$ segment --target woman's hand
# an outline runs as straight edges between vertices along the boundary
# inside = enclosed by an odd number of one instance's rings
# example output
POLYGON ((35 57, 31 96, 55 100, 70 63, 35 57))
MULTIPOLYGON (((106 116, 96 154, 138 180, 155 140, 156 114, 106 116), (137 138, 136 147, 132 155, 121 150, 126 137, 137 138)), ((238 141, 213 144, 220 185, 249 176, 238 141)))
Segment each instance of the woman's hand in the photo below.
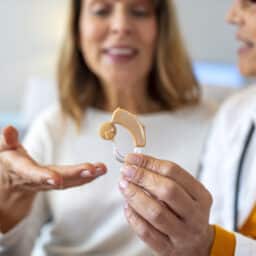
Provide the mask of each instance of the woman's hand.
POLYGON ((148 156, 135 154, 131 154, 126 157, 126 164, 121 168, 123 177, 120 183, 120 188, 126 200, 125 211, 126 217, 130 225, 138 236, 152 248, 157 254, 165 256, 209 256, 214 237, 214 233, 213 229, 209 224, 209 215, 212 199, 210 194, 201 183, 180 167, 172 162, 157 159, 148 156))
POLYGON ((22 145, 19 143, 17 130, 10 126, 3 130, 0 143, 0 187, 5 189, 16 190, 27 190, 38 191, 56 189, 63 189, 83 185, 106 173, 106 166, 100 163, 94 164, 87 163, 71 166, 43 166, 35 162, 28 154, 22 145))
POLYGON ((82 185, 91 182, 98 177, 106 173, 106 166, 101 163, 93 164, 87 163, 71 166, 44 166, 37 163, 32 159, 21 144, 19 143, 17 130, 10 126, 4 129, 1 135, 0 142, 0 228, 2 232, 7 231, 19 222, 29 211, 35 196, 36 192, 57 189, 64 189, 82 185))

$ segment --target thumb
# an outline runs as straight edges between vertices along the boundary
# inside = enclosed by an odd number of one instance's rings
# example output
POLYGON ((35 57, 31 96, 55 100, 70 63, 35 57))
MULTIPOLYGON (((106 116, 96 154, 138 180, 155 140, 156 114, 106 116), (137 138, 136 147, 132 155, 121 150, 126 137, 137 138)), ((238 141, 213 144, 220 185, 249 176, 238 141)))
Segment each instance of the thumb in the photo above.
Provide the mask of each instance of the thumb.
POLYGON ((5 150, 16 149, 19 145, 19 134, 17 130, 17 129, 12 126, 8 126, 3 129, 0 139, 0 152, 5 150))

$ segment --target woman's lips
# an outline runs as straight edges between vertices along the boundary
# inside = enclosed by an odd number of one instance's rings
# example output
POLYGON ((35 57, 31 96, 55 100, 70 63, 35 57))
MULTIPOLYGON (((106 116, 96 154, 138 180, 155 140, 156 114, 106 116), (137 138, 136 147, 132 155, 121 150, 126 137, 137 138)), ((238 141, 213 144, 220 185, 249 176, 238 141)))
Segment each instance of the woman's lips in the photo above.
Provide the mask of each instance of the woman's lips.
POLYGON ((131 61, 138 53, 138 50, 128 47, 112 47, 103 50, 103 54, 112 62, 117 63, 122 63, 131 61))
POLYGON ((244 42, 244 44, 243 42, 240 48, 239 46, 238 53, 240 54, 244 54, 249 53, 253 48, 254 50, 254 44, 250 43, 248 43, 244 42))
POLYGON ((236 38, 241 42, 241 46, 239 47, 238 52, 239 55, 243 54, 247 54, 248 53, 252 50, 254 49, 255 44, 253 42, 243 38, 239 36, 236 38))

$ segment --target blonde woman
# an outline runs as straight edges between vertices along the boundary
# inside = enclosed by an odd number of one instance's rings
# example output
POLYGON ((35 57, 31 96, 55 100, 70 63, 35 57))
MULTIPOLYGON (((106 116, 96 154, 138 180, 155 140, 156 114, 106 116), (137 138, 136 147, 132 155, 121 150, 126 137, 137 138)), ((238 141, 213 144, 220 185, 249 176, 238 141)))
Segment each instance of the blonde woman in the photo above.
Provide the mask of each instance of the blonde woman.
POLYGON ((100 140, 97 131, 101 123, 109 119, 113 110, 117 107, 121 107, 138 115, 147 129, 148 144, 145 153, 173 160, 195 173, 197 166, 202 144, 209 122, 214 111, 206 104, 200 102, 200 92, 198 84, 193 74, 190 62, 183 45, 178 28, 172 1, 130 0, 111 1, 105 0, 71 0, 71 11, 69 27, 64 43, 60 59, 58 72, 60 104, 48 110, 38 118, 25 139, 24 146, 19 143, 16 129, 7 126, 2 135, 0 161, 1 170, 0 203, 0 227, 2 234, 0 241, 0 248, 4 255, 29 255, 42 227, 50 220, 50 228, 43 233, 48 232, 48 241, 41 248, 46 255, 152 255, 155 249, 141 241, 128 225, 123 214, 124 201, 118 187, 120 177, 119 166, 113 158, 111 145, 100 140), (104 162, 108 167, 108 173, 105 165, 97 161, 104 162), (95 179, 105 174, 101 179, 95 179))

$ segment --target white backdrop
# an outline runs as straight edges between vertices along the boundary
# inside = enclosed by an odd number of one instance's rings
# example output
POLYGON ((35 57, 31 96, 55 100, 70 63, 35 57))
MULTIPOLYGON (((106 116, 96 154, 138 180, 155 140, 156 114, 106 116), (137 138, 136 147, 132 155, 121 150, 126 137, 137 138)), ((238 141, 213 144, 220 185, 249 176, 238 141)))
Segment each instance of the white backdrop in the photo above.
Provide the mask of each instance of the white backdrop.
MULTIPOLYGON (((27 80, 30 76, 37 75, 44 77, 54 77, 56 59, 63 32, 65 26, 67 6, 68 0, 0 0, 0 37, 1 41, 0 54, 0 111, 14 111, 18 110, 21 104, 21 100, 27 80)), ((232 0, 176 0, 182 28, 192 57, 197 60, 220 61, 230 63, 234 63, 235 45, 233 31, 224 21, 224 16, 229 4, 232 0)))

